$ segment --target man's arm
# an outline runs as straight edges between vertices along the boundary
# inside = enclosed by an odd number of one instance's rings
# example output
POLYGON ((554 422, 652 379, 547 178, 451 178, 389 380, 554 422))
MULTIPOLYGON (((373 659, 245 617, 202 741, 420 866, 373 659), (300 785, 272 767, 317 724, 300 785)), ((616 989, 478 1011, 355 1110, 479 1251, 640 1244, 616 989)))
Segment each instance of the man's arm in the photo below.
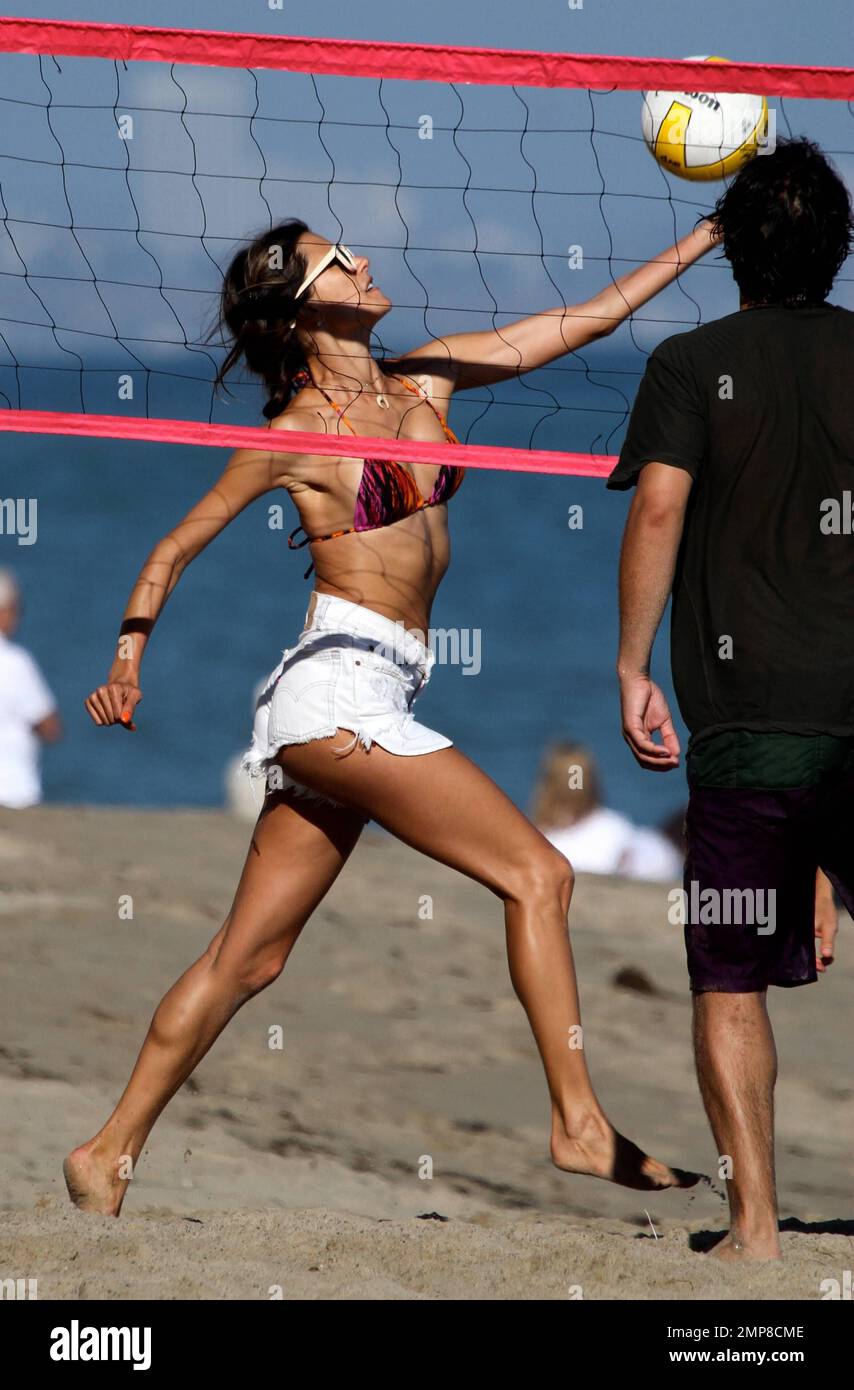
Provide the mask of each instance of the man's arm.
POLYGON ((63 736, 62 723, 58 712, 54 711, 38 722, 33 727, 34 733, 42 742, 49 743, 58 742, 63 736))
POLYGON ((816 965, 818 973, 826 973, 827 967, 833 963, 838 925, 838 914, 834 898, 833 887, 826 875, 819 868, 816 878, 815 913, 815 936, 819 944, 816 953, 816 965))
POLYGON ((57 702, 38 664, 29 652, 23 648, 18 650, 18 668, 16 674, 16 686, 20 712, 37 738, 46 743, 57 742, 63 735, 62 725, 57 702))
POLYGON ((679 764, 679 743, 663 692, 650 680, 650 663, 653 644, 670 594, 692 480, 687 470, 655 461, 642 468, 624 532, 620 566, 620 644, 617 667, 620 682, 623 735, 640 765, 650 770, 670 770, 679 764), (661 731, 662 743, 655 743, 653 733, 661 731))

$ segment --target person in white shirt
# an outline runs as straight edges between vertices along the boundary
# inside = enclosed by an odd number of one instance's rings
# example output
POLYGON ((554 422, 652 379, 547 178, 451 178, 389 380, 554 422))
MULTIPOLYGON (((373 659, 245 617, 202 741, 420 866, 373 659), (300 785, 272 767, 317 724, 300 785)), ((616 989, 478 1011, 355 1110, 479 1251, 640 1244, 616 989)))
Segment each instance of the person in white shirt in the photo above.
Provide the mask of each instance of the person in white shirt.
POLYGON ((37 804, 41 799, 40 742, 55 742, 62 736, 62 728, 55 699, 34 659, 24 648, 12 641, 20 620, 21 601, 18 583, 10 569, 0 569, 0 806, 17 809, 37 804))
POLYGON ((682 878, 682 859, 671 841, 659 830, 636 825, 620 813, 602 805, 598 772, 592 755, 582 744, 557 743, 546 751, 535 793, 533 819, 552 844, 569 859, 575 870, 660 882, 674 882, 682 878))

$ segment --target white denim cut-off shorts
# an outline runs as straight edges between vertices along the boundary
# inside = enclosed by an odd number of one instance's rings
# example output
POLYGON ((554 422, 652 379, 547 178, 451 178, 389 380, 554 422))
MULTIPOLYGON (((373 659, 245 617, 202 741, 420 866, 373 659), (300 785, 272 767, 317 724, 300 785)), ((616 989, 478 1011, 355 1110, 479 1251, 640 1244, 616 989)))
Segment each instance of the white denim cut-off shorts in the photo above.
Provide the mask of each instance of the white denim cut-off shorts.
POLYGON ((263 683, 256 707, 251 745, 241 760, 256 785, 263 778, 265 789, 284 789, 333 806, 342 804, 290 778, 274 759, 280 747, 331 737, 341 728, 352 732, 353 737, 332 750, 341 757, 353 751, 358 742, 369 750, 373 743, 398 756, 417 756, 452 746, 452 740, 416 722, 410 708, 427 683, 436 657, 411 631, 376 612, 332 595, 313 593, 298 646, 283 652, 281 660, 263 683))

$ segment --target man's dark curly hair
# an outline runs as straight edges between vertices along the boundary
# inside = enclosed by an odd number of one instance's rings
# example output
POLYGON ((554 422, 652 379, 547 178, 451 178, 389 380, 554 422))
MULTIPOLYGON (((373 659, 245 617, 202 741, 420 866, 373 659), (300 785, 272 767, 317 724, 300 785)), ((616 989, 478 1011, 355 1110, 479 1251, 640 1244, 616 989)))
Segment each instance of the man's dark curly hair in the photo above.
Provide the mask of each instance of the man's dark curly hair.
POLYGON ((805 138, 779 140, 773 152, 754 157, 739 173, 716 204, 711 220, 723 237, 723 248, 744 301, 752 303, 791 303, 824 301, 842 264, 851 250, 854 231, 851 200, 845 185, 817 145, 805 138))

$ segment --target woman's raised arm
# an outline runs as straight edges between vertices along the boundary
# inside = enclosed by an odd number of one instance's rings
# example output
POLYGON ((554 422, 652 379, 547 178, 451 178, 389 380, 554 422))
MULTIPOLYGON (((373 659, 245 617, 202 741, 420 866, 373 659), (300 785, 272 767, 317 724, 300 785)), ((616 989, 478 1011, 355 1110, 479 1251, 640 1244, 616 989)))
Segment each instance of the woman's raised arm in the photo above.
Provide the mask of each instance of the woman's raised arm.
POLYGON ((718 242, 712 233, 710 221, 705 220, 691 233, 647 263, 619 278, 587 301, 568 307, 562 306, 525 317, 496 329, 448 335, 421 346, 398 360, 448 379, 454 391, 492 384, 533 370, 610 333, 635 310, 643 305, 718 242))

